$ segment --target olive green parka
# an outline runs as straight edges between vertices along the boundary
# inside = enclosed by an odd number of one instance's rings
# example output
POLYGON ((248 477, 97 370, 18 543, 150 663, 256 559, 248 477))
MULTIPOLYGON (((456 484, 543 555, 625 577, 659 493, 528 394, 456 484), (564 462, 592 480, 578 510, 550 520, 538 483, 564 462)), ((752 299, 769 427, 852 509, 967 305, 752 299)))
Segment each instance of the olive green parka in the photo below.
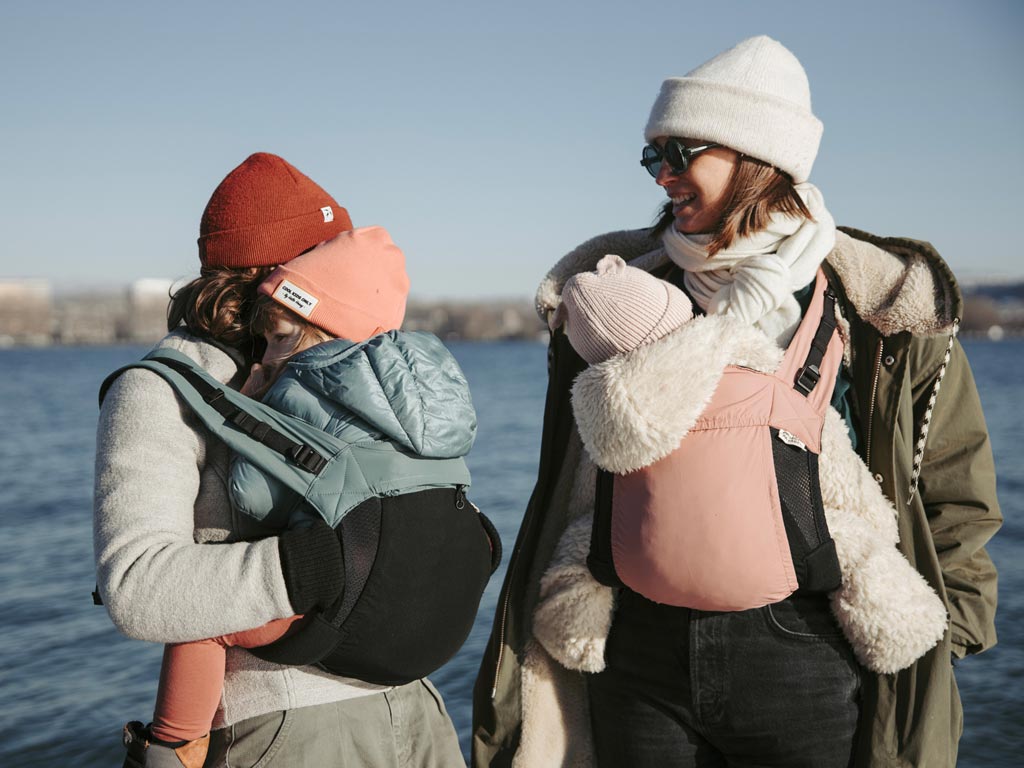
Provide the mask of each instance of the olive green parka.
MULTIPOLYGON (((860 453, 897 511, 901 553, 919 570, 947 605, 950 626, 940 643, 910 667, 893 675, 865 675, 855 766, 955 766, 963 714, 952 669, 953 659, 983 651, 995 644, 996 572, 984 546, 1001 524, 990 443, 971 371, 955 335, 963 303, 952 272, 928 243, 900 238, 882 238, 842 228, 824 267, 840 301, 846 365, 851 376, 860 453)), ((551 336, 548 357, 549 374, 538 478, 521 525, 474 690, 472 768, 513 766, 588 766, 593 762, 584 674, 559 668, 532 638, 532 621, 543 575, 568 520, 582 450, 569 400, 572 381, 585 366, 559 328, 551 336)), ((661 277, 675 268, 647 229, 608 233, 585 242, 558 262, 538 289, 537 309, 546 319, 557 306, 562 284, 571 274, 591 269, 604 254, 613 253, 661 277)))

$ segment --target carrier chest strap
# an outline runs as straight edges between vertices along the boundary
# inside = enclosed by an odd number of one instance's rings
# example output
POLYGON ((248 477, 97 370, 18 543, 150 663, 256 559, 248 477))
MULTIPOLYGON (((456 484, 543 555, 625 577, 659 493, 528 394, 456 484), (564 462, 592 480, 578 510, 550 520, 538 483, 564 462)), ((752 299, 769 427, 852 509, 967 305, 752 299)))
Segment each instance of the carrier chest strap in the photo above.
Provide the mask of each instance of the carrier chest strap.
POLYGON ((799 370, 795 379, 794 388, 806 396, 811 393, 821 377, 820 368, 833 334, 837 326, 836 313, 836 295, 830 286, 825 289, 821 318, 803 366, 799 370))
POLYGON ((318 473, 328 464, 327 459, 308 445, 296 442, 276 430, 273 426, 246 412, 233 404, 226 398, 223 390, 210 384, 188 366, 178 361, 164 357, 158 357, 159 361, 179 374, 193 386, 207 404, 231 423, 258 442, 293 461, 304 469, 314 474, 318 473))

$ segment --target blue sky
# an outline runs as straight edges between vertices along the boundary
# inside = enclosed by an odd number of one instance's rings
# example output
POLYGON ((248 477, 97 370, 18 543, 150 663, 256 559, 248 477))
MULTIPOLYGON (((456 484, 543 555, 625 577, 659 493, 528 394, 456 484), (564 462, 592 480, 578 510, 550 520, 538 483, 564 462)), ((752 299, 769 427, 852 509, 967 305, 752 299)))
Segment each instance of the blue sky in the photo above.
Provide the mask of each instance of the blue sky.
POLYGON ((1010 0, 906 2, 556 2, 387 2, 227 3, 40 2, 4 3, 0 12, 0 278, 46 277, 62 287, 120 285, 142 277, 179 278, 197 273, 197 224, 209 195, 226 173, 254 150, 279 153, 317 181, 348 208, 356 225, 382 224, 406 253, 415 298, 529 297, 548 267, 575 244, 602 231, 648 225, 664 196, 639 165, 643 124, 663 78, 684 73, 747 36, 767 33, 794 51, 809 73, 814 110, 826 128, 812 177, 838 222, 882 234, 931 240, 961 276, 1024 275, 1024 251, 1015 237, 1024 206, 1024 45, 1024 4, 1010 0))

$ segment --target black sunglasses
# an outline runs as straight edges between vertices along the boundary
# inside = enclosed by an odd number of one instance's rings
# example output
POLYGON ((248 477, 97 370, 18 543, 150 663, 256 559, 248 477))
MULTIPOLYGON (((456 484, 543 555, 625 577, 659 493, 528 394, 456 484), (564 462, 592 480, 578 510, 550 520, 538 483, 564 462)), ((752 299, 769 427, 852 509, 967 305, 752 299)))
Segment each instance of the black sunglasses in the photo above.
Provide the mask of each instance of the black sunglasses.
POLYGON ((721 146, 716 143, 709 143, 694 147, 686 147, 679 138, 670 137, 666 139, 664 147, 653 144, 648 144, 644 147, 640 164, 645 167, 652 177, 657 177, 661 169, 663 162, 667 162, 674 175, 683 175, 687 170, 693 157, 703 152, 721 146))

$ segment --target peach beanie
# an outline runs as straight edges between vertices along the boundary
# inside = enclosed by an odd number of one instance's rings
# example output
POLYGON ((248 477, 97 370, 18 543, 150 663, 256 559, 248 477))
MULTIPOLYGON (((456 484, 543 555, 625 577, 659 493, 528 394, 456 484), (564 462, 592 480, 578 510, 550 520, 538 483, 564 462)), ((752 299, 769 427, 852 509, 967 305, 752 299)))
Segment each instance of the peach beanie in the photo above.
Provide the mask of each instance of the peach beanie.
POLYGON ((353 341, 361 341, 383 332, 399 329, 404 318, 409 285, 403 252, 393 243, 385 228, 370 226, 343 232, 275 269, 260 285, 258 290, 330 334, 353 341))

